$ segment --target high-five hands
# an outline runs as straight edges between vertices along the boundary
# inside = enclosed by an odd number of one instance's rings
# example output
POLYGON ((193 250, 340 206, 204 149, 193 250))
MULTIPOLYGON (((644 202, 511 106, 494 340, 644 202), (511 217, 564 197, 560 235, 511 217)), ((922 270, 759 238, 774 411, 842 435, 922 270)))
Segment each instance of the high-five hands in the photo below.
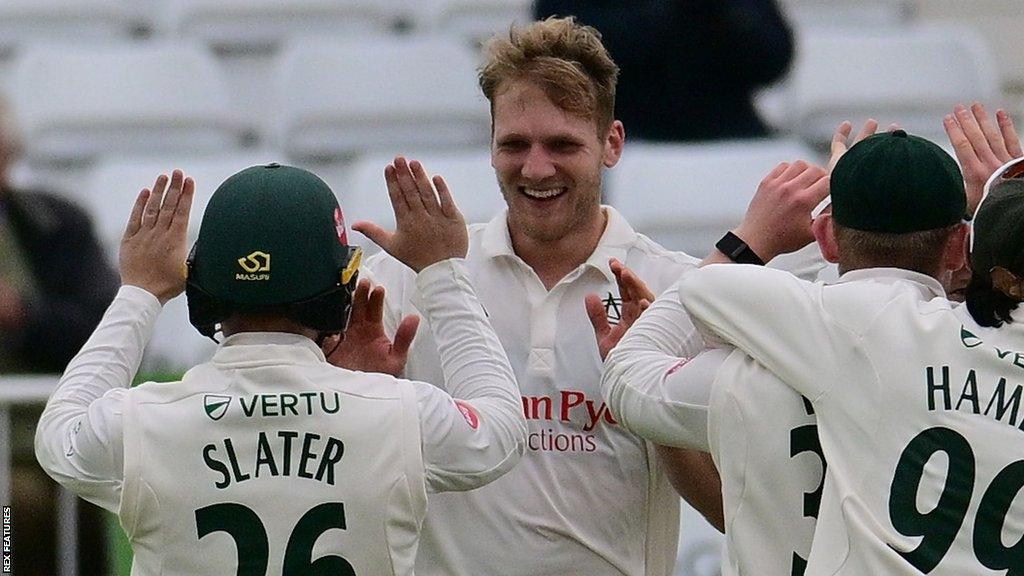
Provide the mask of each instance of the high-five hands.
POLYGON ((435 263, 452 258, 464 258, 468 250, 468 233, 464 219, 457 207, 443 178, 435 175, 431 181, 419 161, 407 162, 405 158, 399 156, 385 168, 385 178, 389 195, 396 218, 396 231, 388 232, 375 223, 363 221, 354 223, 353 228, 366 236, 392 256, 417 272, 435 263))
MULTIPOLYGON (((878 122, 873 119, 868 119, 851 142, 849 139, 852 132, 852 123, 848 121, 842 122, 837 128, 832 137, 830 149, 830 156, 828 168, 830 174, 839 160, 846 152, 849 148, 877 132, 878 126, 878 122)), ((889 126, 889 131, 897 129, 899 125, 893 124, 889 126)))
POLYGON ((611 259, 609 263, 618 285, 621 300, 618 323, 614 325, 609 323, 604 302, 598 294, 589 294, 585 296, 585 304, 588 316, 593 327, 597 341, 600 356, 603 361, 609 352, 615 347, 630 327, 656 297, 645 284, 635 274, 616 259, 611 259))
POLYGON ((181 170, 173 170, 168 187, 168 178, 165 174, 158 177, 152 189, 142 189, 135 202, 120 247, 119 262, 122 284, 140 287, 155 295, 162 304, 183 292, 185 287, 185 264, 187 253, 187 234, 190 212, 196 185, 191 178, 186 178, 181 170))
POLYGON ((383 324, 385 289, 381 286, 373 287, 368 279, 359 280, 355 291, 349 323, 343 335, 331 336, 324 341, 323 349, 328 361, 333 365, 356 371, 384 373, 399 377, 404 369, 411 344, 418 328, 419 318, 414 315, 406 316, 399 324, 393 341, 387 337, 383 324))
POLYGON ((956 106, 953 113, 944 117, 943 124, 961 167, 965 181, 968 211, 972 214, 980 202, 984 185, 988 179, 997 169, 1010 160, 1024 156, 1020 141, 1011 118, 1005 110, 996 110, 995 125, 983 106, 979 103, 974 103, 970 108, 960 105, 956 106))
POLYGON ((813 239, 811 211, 829 195, 829 172, 823 168, 801 160, 791 164, 784 162, 775 167, 760 183, 741 224, 733 230, 763 261, 767 262, 776 256, 798 250, 809 244, 813 239))

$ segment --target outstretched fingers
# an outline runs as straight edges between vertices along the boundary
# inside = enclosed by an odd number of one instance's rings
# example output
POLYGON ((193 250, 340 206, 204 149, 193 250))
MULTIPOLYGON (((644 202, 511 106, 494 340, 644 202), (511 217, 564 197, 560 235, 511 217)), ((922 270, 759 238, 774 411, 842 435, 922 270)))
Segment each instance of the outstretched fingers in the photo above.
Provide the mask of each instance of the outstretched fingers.
MULTIPOLYGON (((868 118, 865 122, 861 129, 852 142, 851 146, 856 144, 865 139, 875 134, 878 128, 878 121, 872 118, 868 118)), ((899 126, 894 124, 890 126, 891 130, 897 129, 899 126)))
POLYGON ((151 228, 157 224, 168 180, 167 175, 161 174, 157 179, 151 191, 142 216, 142 226, 151 228))
POLYGON ((184 182, 184 176, 181 170, 176 169, 172 171, 168 187, 167 187, 161 207, 157 217, 156 225, 168 229, 175 216, 178 202, 181 196, 184 182))
POLYGON ((142 189, 136 199, 132 208, 123 238, 127 239, 135 235, 141 229, 143 214, 149 199, 151 192, 149 189, 142 189))
POLYGON ((596 339, 599 343, 611 332, 611 327, 608 322, 604 304, 600 296, 594 293, 585 295, 585 305, 587 314, 594 331, 596 339))
POLYGON ((409 163, 409 167, 412 175, 416 191, 423 206, 428 213, 436 213, 440 212, 439 203, 429 176, 419 161, 414 160, 409 163))
POLYGON ((442 214, 449 218, 461 218, 461 214, 455 202, 448 186, 443 177, 439 175, 435 175, 432 180, 436 188, 442 214))
POLYGON ((1000 161, 1004 162, 1009 160, 1010 156, 1005 144, 1004 139, 997 125, 992 121, 984 107, 979 103, 974 103, 970 109, 983 134, 991 151, 1000 161))
POLYGON ((403 357, 408 353, 417 331, 421 319, 415 315, 407 315, 400 322, 395 334, 391 348, 391 352, 396 355, 403 357))
POLYGON ((1016 131, 1011 117, 1005 110, 999 109, 996 114, 996 120, 1006 146, 1007 152, 1014 158, 1024 157, 1024 150, 1022 150, 1020 139, 1016 131))
POLYGON ((195 194, 195 181, 190 177, 186 177, 183 184, 182 190, 175 209, 175 214, 172 222, 172 226, 179 226, 187 230, 195 194))
POLYGON ((394 237, 394 233, 388 231, 375 223, 368 221, 359 221, 352 224, 352 229, 364 235, 377 245, 386 251, 390 248, 394 237))
POLYGON ((954 114, 957 121, 972 147, 976 156, 983 162, 988 165, 1001 164, 994 154, 980 125, 973 112, 967 108, 961 105, 957 105, 954 114))
POLYGON ((368 296, 370 291, 371 283, 368 279, 360 279, 353 293, 351 310, 350 312, 349 325, 357 325, 366 322, 368 315, 367 306, 368 308, 368 296))
POLYGON ((393 211, 397 221, 405 215, 411 209, 401 188, 398 178, 397 170, 394 164, 390 164, 385 167, 384 174, 388 194, 392 205, 393 211))

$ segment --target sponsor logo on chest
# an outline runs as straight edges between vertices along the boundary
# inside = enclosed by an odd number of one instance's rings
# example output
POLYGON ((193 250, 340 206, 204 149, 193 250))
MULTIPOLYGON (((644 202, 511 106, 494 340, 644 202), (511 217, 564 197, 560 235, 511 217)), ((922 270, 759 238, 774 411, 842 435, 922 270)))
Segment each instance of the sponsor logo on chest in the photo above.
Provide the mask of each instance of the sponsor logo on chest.
POLYGON ((236 405, 235 411, 246 418, 258 417, 263 418, 289 416, 310 416, 326 414, 337 414, 340 410, 340 394, 336 392, 301 392, 297 393, 261 394, 244 397, 237 397, 215 394, 204 395, 204 412, 212 421, 217 421, 224 417, 231 409, 232 404, 236 405))

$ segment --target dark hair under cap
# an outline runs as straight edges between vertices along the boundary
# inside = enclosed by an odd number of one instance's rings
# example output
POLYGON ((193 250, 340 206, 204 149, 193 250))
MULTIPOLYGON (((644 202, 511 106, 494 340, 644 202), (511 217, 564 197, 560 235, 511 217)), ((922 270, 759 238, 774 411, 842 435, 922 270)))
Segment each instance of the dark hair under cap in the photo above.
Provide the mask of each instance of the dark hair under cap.
POLYGON ((994 184, 979 206, 973 224, 973 233, 971 253, 972 278, 966 292, 966 302, 970 313, 978 323, 984 326, 998 326, 1011 320, 1010 314, 1024 298, 1024 202, 1024 179, 1007 179, 994 184))

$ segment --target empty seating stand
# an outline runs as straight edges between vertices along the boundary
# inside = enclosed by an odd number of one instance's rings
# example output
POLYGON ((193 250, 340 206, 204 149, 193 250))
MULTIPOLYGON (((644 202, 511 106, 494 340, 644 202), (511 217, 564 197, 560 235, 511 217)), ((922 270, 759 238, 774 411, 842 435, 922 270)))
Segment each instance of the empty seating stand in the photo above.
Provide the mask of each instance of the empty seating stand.
POLYGON ((681 250, 695 256, 705 256, 722 235, 740 222, 759 183, 779 162, 800 160, 821 161, 816 153, 798 140, 761 140, 753 139, 701 144, 636 144, 627 146, 619 165, 607 173, 607 200, 621 212, 635 229, 672 250, 681 250))
POLYGON ((278 139, 287 152, 295 157, 325 159, 351 156, 360 151, 392 151, 403 148, 438 149, 485 144, 489 141, 489 115, 487 103, 476 86, 476 53, 455 39, 433 36, 345 42, 302 42, 283 53, 280 71, 276 75, 281 107, 278 139))
POLYGON ((226 87, 210 55, 199 46, 156 43, 133 47, 115 46, 69 49, 57 46, 35 47, 20 56, 12 90, 12 98, 24 129, 29 153, 35 161, 79 163, 105 154, 182 152, 213 153, 239 147, 254 129, 236 117, 230 105, 226 87))

